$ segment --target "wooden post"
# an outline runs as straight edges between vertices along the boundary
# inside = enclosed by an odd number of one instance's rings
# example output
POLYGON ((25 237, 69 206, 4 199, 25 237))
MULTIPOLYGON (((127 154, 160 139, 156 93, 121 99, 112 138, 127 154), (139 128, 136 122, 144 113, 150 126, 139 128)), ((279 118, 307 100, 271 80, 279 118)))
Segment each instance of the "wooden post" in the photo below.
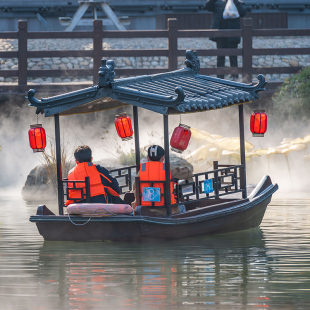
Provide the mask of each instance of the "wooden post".
POLYGON ((243 66, 242 81, 245 83, 251 83, 252 81, 252 42, 253 38, 252 33, 253 28, 252 25, 252 18, 243 18, 244 29, 243 30, 243 66))
POLYGON ((140 168, 140 153, 139 138, 139 134, 138 117, 138 108, 137 106, 133 106, 134 127, 135 145, 136 164, 136 173, 138 173, 140 168))
POLYGON ((170 185, 170 168, 169 149, 169 130, 168 119, 168 115, 163 115, 164 129, 164 139, 165 159, 165 180, 166 180, 164 185, 165 193, 164 197, 165 199, 165 204, 167 212, 167 215, 171 215, 171 204, 170 185))
POLYGON ((99 68, 101 67, 102 49, 102 35, 103 37, 102 28, 102 20, 94 20, 93 23, 93 81, 94 85, 98 84, 98 77, 99 68))
POLYGON ((218 161, 213 161, 213 170, 215 171, 214 174, 214 188, 215 198, 218 199, 219 197, 219 177, 217 169, 218 171, 218 161))
MULTIPOLYGON (((86 202, 89 203, 91 202, 90 191, 90 179, 88 175, 86 178, 85 176, 85 180, 86 196, 86 202)), ((84 198, 83 196, 82 198, 84 198)))
POLYGON ((168 29, 169 33, 168 40, 168 51, 169 49, 168 58, 168 67, 169 71, 172 71, 177 70, 177 61, 178 41, 178 23, 176 18, 169 18, 168 21, 168 29))
POLYGON ((60 133, 60 129, 59 114, 55 114, 54 116, 55 124, 55 134, 56 154, 57 177, 58 193, 58 197, 59 215, 63 215, 63 202, 64 204, 63 197, 63 191, 62 174, 61 155, 60 133))
POLYGON ((139 177, 135 177, 136 194, 135 200, 136 198, 136 203, 137 207, 139 205, 141 205, 140 187, 140 181, 139 177))
POLYGON ((26 86, 27 84, 27 32, 28 34, 27 27, 27 21, 19 20, 18 23, 18 85, 21 86, 26 86))
POLYGON ((239 112, 239 126, 240 146, 240 153, 241 165, 243 165, 243 166, 240 170, 240 187, 243 191, 242 192, 242 198, 247 198, 246 181, 246 171, 245 152, 245 148, 244 129, 244 119, 243 106, 242 104, 238 106, 239 112))

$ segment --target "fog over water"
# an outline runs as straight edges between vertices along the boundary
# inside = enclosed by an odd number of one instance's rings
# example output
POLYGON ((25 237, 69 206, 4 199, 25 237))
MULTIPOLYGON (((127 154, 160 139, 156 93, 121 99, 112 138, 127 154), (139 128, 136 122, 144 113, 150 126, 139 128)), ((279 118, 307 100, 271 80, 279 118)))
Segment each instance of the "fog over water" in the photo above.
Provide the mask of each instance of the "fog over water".
MULTIPOLYGON (((308 191, 310 162, 303 157, 310 154, 308 145, 300 151, 291 151, 286 158, 283 154, 273 154, 269 156, 253 157, 247 164, 247 183, 257 183, 264 174, 270 174, 273 182, 279 184, 280 189, 273 197, 260 227, 235 233, 151 243, 81 242, 56 242, 44 241, 35 224, 29 221, 29 217, 37 212, 38 201, 24 201, 21 197, 3 197, 12 195, 19 196, 30 170, 42 163, 42 154, 33 153, 28 142, 29 125, 37 122, 35 108, 29 108, 26 101, 22 108, 13 107, 0 114, 0 270, 0 289, 1 309, 134 309, 234 309, 300 309, 305 310, 310 308, 309 254, 310 204, 308 191)), ((88 144, 93 150, 94 160, 113 166, 117 160, 117 150, 128 152, 134 147, 133 140, 124 143, 117 136, 113 123, 115 114, 121 110, 60 117, 62 143, 71 154, 77 145, 88 144)), ((182 122, 196 129, 227 138, 239 137, 238 106, 226 109, 182 116, 182 122)), ((279 146, 284 138, 294 139, 307 136, 310 130, 295 123, 279 131, 270 116, 268 130, 264 138, 252 138, 249 128, 249 120, 253 105, 245 105, 245 139, 254 146, 254 150, 279 146)), ((155 143, 163 145, 163 119, 161 115, 139 109, 140 145, 145 146, 155 143)), ((54 135, 54 119, 40 115, 39 119, 52 143, 54 135)), ((182 156, 189 156, 200 144, 193 138, 188 149, 182 156)), ((170 132, 179 124, 180 116, 170 116, 169 121, 170 132)), ((219 162, 238 164, 236 158, 221 156, 219 162)), ((54 213, 58 208, 56 201, 44 201, 54 213)), ((124 109, 132 116, 132 108, 124 109)))
MULTIPOLYGON (((0 169, 1 173, 0 184, 0 195, 9 195, 14 194, 19 195, 29 173, 34 167, 42 163, 43 159, 41 153, 33 153, 28 143, 28 132, 30 124, 35 124, 37 120, 34 107, 28 107, 26 100, 20 108, 13 105, 11 109, 6 109, 6 113, 2 113, 0 117, 0 169)), ((114 115, 124 110, 132 117, 132 107, 118 109, 82 115, 76 115, 60 117, 62 147, 71 159, 73 151, 78 145, 87 144, 92 148, 94 161, 99 161, 109 168, 117 163, 121 152, 128 153, 134 149, 134 140, 124 142, 117 136, 114 124, 114 115)), ((280 191, 306 191, 309 185, 310 161, 303 157, 310 154, 310 148, 306 144, 304 149, 300 151, 292 151, 286 156, 282 154, 274 154, 251 157, 247 164, 247 182, 256 184, 264 174, 269 174, 274 182, 280 184, 280 191)), ((226 109, 182 115, 181 122, 199 130, 205 131, 213 135, 219 135, 225 138, 239 138, 238 112, 238 106, 226 109)), ((251 102, 244 107, 245 133, 245 140, 255 146, 252 150, 273 148, 279 146, 284 138, 295 139, 310 134, 310 128, 294 123, 280 130, 278 125, 273 123, 272 116, 268 121, 268 129, 264 138, 253 138, 249 128, 249 120, 254 106, 251 102)), ((163 146, 163 119, 161 115, 145 110, 139 109, 140 146, 144 147, 153 144, 159 144, 163 146)), ((54 146, 54 117, 46 118, 40 114, 37 121, 44 126, 48 138, 46 151, 50 153, 50 141, 54 146)), ((219 163, 238 164, 239 159, 233 156, 226 156, 220 155, 219 163)), ((180 115, 169 117, 170 136, 173 130, 180 122, 180 115)), ((200 146, 198 142, 192 139, 187 150, 182 154, 184 158, 200 146)), ((215 159, 211 157, 206 159, 211 163, 215 159)))

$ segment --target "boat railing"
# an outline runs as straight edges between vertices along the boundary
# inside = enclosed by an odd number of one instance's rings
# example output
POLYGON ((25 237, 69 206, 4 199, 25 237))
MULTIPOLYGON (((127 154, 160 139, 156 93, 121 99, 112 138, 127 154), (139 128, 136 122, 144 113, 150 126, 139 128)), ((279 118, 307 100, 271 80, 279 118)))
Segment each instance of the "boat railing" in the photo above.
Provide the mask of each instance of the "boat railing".
POLYGON ((237 193, 242 192, 246 189, 240 187, 240 171, 245 167, 242 165, 218 165, 216 161, 214 166, 219 168, 214 170, 200 173, 194 174, 193 181, 191 182, 187 180, 180 184, 176 188, 177 204, 191 202, 194 200, 214 199, 218 199, 219 197, 237 193))
MULTIPOLYGON (((179 181, 175 187, 175 195, 177 203, 173 205, 192 203, 194 201, 199 201, 207 199, 217 199, 221 197, 245 191, 245 189, 240 186, 240 171, 245 167, 242 165, 219 165, 214 161, 214 165, 217 169, 210 171, 194 174, 192 183, 190 180, 179 181)), ((136 188, 137 204, 140 205, 142 194, 140 188, 140 184, 147 183, 149 188, 157 187, 161 182, 164 186, 165 181, 142 181, 136 176, 136 188)), ((162 208, 166 206, 156 206, 155 202, 149 201, 148 202, 152 208, 162 208)), ((165 196, 162 191, 159 196, 165 196)))
POLYGON ((120 194, 124 194, 127 192, 132 190, 132 186, 133 182, 132 181, 132 177, 135 176, 135 172, 137 167, 136 165, 131 165, 133 166, 130 166, 114 169, 109 170, 112 176, 118 180, 120 189, 121 190, 120 194), (134 171, 131 170, 135 169, 134 170, 134 171))
POLYGON ((86 200, 87 203, 90 203, 90 181, 89 177, 85 177, 85 181, 79 180, 72 180, 64 179, 62 180, 62 184, 65 188, 64 192, 63 192, 67 199, 65 200, 70 200, 74 202, 74 203, 79 201, 82 200, 86 200), (77 197, 70 197, 70 190, 71 190, 75 192, 80 191, 80 195, 77 197), (86 188, 85 193, 83 190, 84 186, 86 188), (79 184, 83 185, 80 187, 76 186, 79 184))

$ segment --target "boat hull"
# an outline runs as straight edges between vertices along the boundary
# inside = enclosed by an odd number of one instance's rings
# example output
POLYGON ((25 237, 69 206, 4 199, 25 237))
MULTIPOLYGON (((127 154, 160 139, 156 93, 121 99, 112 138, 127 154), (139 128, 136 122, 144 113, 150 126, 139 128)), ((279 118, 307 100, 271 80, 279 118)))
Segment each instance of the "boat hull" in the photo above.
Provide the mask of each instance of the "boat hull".
POLYGON ((30 221, 35 222, 40 233, 45 240, 62 241, 102 241, 106 240, 117 241, 139 241, 156 238, 157 239, 175 239, 223 233, 248 229, 259 226, 262 220, 273 193, 277 190, 278 185, 272 185, 269 176, 264 181, 259 184, 248 199, 239 200, 232 203, 225 203, 199 209, 199 214, 192 212, 188 212, 181 217, 161 217, 139 216, 118 216, 87 218, 50 215, 39 215, 30 217, 30 221))

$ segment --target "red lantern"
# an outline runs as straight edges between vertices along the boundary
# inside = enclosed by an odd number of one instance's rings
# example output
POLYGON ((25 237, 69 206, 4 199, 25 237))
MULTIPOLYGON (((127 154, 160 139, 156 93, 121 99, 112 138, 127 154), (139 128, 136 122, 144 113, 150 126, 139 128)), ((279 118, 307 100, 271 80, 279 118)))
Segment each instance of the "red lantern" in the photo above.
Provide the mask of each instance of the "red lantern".
POLYGON ((263 112, 266 112, 263 110, 253 110, 255 111, 251 114, 250 125, 250 129, 252 133, 253 137, 263 137, 267 130, 267 115, 263 112))
POLYGON ((28 132, 29 138, 30 147, 33 149, 33 152, 43 152, 45 151, 46 143, 46 136, 45 131, 41 124, 37 124, 33 125, 30 125, 30 128, 28 132))
POLYGON ((179 126, 175 128, 170 141, 171 150, 176 151, 174 152, 182 153, 187 147, 191 137, 191 133, 190 128, 189 126, 183 124, 179 124, 179 126))
POLYGON ((132 139, 133 132, 131 123, 131 119, 127 115, 123 114, 121 115, 117 115, 115 119, 115 124, 118 135, 122 138, 123 142, 124 141, 132 139))

